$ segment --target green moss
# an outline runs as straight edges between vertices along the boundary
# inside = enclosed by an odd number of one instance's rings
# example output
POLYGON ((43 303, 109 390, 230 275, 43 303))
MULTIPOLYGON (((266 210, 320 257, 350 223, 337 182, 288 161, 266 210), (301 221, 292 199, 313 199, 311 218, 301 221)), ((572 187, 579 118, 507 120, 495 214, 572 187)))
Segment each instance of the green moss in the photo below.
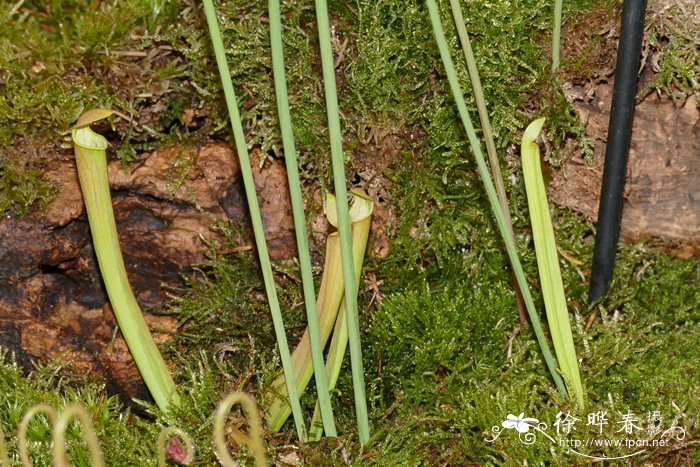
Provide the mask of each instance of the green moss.
MULTIPOLYGON (((22 369, 15 364, 12 359, 3 354, 0 366, 0 391, 3 396, 0 402, 0 422, 5 433, 12 459, 18 463, 17 442, 17 428, 24 414, 34 405, 40 403, 48 403, 60 411, 69 404, 78 402, 84 405, 92 416, 96 432, 101 441, 106 461, 109 465, 134 465, 141 464, 144 457, 153 458, 155 434, 148 431, 150 425, 132 418, 116 398, 106 396, 104 388, 84 379, 73 380, 59 379, 56 375, 59 367, 47 366, 36 369, 28 378, 24 378, 22 369)), ((51 465, 50 444, 51 429, 45 417, 39 417, 29 425, 28 436, 30 444, 29 454, 34 465, 51 465)), ((69 429, 66 436, 72 465, 85 466, 89 465, 87 452, 83 445, 81 431, 76 425, 69 429)))
MULTIPOLYGON (((356 441, 348 361, 333 396, 341 439, 298 447, 304 464, 423 465, 553 465, 582 462, 581 458, 541 440, 528 447, 507 431, 494 444, 484 441, 509 413, 537 417, 551 425, 557 412, 570 408, 553 387, 527 325, 508 347, 518 320, 506 257, 445 81, 424 4, 417 0, 331 2, 335 52, 345 51, 336 69, 349 168, 367 143, 364 128, 401 137, 401 159, 383 173, 391 182, 392 223, 390 255, 384 259, 367 258, 365 273, 380 280, 381 305, 361 283, 365 362, 373 437, 364 453, 356 441)), ((87 15, 94 2, 25 2, 20 10, 0 12, 0 66, 4 91, 0 106, 8 122, 0 124, 0 146, 20 138, 55 139, 87 105, 112 105, 136 120, 133 126, 116 121, 114 146, 123 161, 166 141, 211 137, 230 140, 228 122, 202 15, 178 2, 100 2, 95 15, 87 15), (172 47, 170 59, 152 63, 104 51, 151 52, 155 44, 172 47), (139 71, 140 92, 113 78, 127 67, 139 71), (201 128, 189 127, 183 116, 188 108, 204 118, 201 128)), ((40 371, 26 380, 13 364, 0 367, 3 429, 13 437, 19 418, 30 404, 46 398, 61 407, 69 400, 88 401, 111 465, 153 465, 155 436, 160 426, 174 423, 194 436, 198 449, 196 465, 212 465, 211 414, 217 401, 229 390, 246 389, 259 398, 279 368, 272 325, 253 253, 223 254, 241 235, 226 225, 228 243, 190 274, 185 290, 176 290, 168 312, 180 318, 180 333, 165 347, 183 394, 182 408, 153 422, 129 415, 99 387, 44 377, 40 371)), ((590 310, 585 306, 593 227, 570 211, 554 209, 557 242, 571 259, 562 258, 561 264, 590 411, 605 410, 617 417, 629 410, 640 414, 657 409, 697 436, 699 423, 697 358, 700 296, 691 285, 700 280, 698 261, 673 259, 649 245, 621 246, 613 291, 602 305, 590 310), (583 331, 593 312, 597 313, 591 329, 583 331)), ((551 80, 546 62, 552 3, 544 0, 496 1, 476 0, 465 11, 501 155, 513 150, 525 122, 534 114, 548 116, 547 133, 554 146, 583 132, 580 120, 551 80)), ((269 61, 265 1, 217 1, 228 55, 250 143, 269 157, 282 157, 269 61)), ((291 104, 305 187, 329 186, 326 122, 313 9, 310 2, 284 2, 285 49, 291 104)), ((30 165, 20 173, 2 169, 0 210, 26 211, 34 200, 50 200, 38 172, 30 165)), ((295 264, 288 262, 275 265, 289 339, 295 343, 305 325, 295 264)), ((507 183, 523 265, 532 279, 536 273, 522 185, 507 183)), ((679 52, 679 65, 658 78, 661 86, 683 87, 693 62, 679 52)), ((468 79, 446 9, 442 11, 462 85, 469 95, 468 79)), ((289 454, 294 432, 290 428, 279 437, 268 437, 270 454, 289 454)), ((564 2, 569 19, 600 6, 599 2, 583 0, 564 2)), ((700 457, 698 449, 688 444, 673 452, 649 451, 646 460, 679 454, 700 457)), ((172 168, 173 190, 187 171, 185 162, 172 168)), ((34 423, 33 439, 46 440, 46 427, 34 423)), ((313 406, 312 390, 302 402, 309 416, 313 406)), ((36 465, 46 465, 47 454, 36 451, 36 465)), ((625 453, 611 448, 607 456, 625 453)))
POLYGON ((6 145, 20 135, 28 139, 51 137, 51 132, 66 130, 87 107, 100 105, 109 106, 118 103, 100 78, 101 73, 119 64, 109 51, 150 12, 150 2, 135 0, 109 5, 94 11, 92 1, 76 1, 68 2, 24 2, 19 9, 12 9, 16 2, 5 1, 0 8, 0 67, 3 71, 3 92, 0 98, 0 113, 5 117, 0 129, 0 145, 6 145))
POLYGON ((694 47, 694 42, 686 39, 681 36, 675 36, 672 41, 665 47, 659 60, 659 72, 651 85, 657 92, 672 96, 677 102, 682 102, 693 93, 700 91, 700 83, 697 70, 700 66, 700 57, 694 47))
MULTIPOLYGON (((149 91, 162 65, 144 61, 145 50, 155 46, 152 31, 172 22, 179 12, 178 2, 135 0, 120 2, 96 2, 85 0, 70 1, 26 2, 4 1, 0 3, 0 113, 0 150, 13 154, 12 164, 1 161, 2 181, 0 193, 0 213, 12 206, 20 213, 26 212, 35 200, 44 206, 51 200, 49 186, 40 180, 41 168, 55 159, 62 132, 68 130, 82 112, 91 107, 109 107, 136 118, 139 112, 149 110, 154 103, 139 95, 149 91)), ((135 154, 134 146, 142 147, 146 136, 162 144, 178 135, 170 136, 173 118, 163 117, 160 128, 137 124, 117 127, 116 153, 126 160, 135 154)), ((165 97, 165 105, 173 114, 184 99, 176 94, 171 102, 165 97)))
MULTIPOLYGON (((241 108, 241 117, 249 136, 249 144, 259 146, 264 157, 271 156, 282 157, 280 137, 272 78, 271 59, 269 53, 259 52, 269 49, 269 33, 267 23, 267 5, 263 2, 250 1, 240 2, 221 2, 217 7, 221 29, 224 36, 227 57, 231 67, 231 76, 241 108)), ((285 53, 291 110, 294 118, 295 132, 302 162, 309 151, 316 151, 324 142, 325 111, 321 80, 309 79, 316 74, 313 57, 315 44, 315 18, 312 5, 302 2, 284 2, 282 14, 285 31, 285 53)), ((186 73, 188 80, 201 97, 215 104, 211 109, 215 123, 214 130, 225 138, 230 138, 229 124, 219 80, 214 64, 206 25, 198 20, 194 23, 183 23, 165 31, 162 37, 186 58, 191 67, 186 73)))
POLYGON ((678 103, 683 103, 691 94, 700 92, 700 81, 698 73, 700 66, 700 56, 697 52, 700 48, 700 36, 697 31, 700 26, 700 17, 698 11, 691 11, 690 5, 680 5, 674 8, 666 8, 652 12, 646 31, 648 39, 646 54, 647 64, 653 68, 656 73, 653 80, 645 90, 653 89, 657 92, 670 96, 678 103))
MULTIPOLYGON (((507 262, 444 80, 422 2, 359 2, 349 11, 339 9, 339 41, 351 37, 339 73, 346 146, 357 149, 361 125, 385 127, 387 119, 424 132, 418 139, 404 139, 404 158, 387 174, 394 184, 393 197, 398 216, 389 257, 380 261, 369 259, 365 270, 381 278, 384 301, 376 310, 368 310, 369 293, 360 296, 366 315, 365 356, 374 438, 365 461, 356 456, 352 463, 383 465, 461 463, 512 465, 581 461, 579 457, 541 442, 527 447, 512 437, 494 445, 483 441, 507 414, 524 412, 552 423, 557 412, 569 408, 555 393, 528 328, 513 343, 512 357, 505 352, 517 320, 507 262)), ((587 334, 583 330, 591 312, 585 308, 587 284, 584 267, 574 261, 562 260, 562 269, 574 317, 574 330, 592 410, 607 410, 618 415, 628 410, 643 412, 658 402, 667 417, 679 415, 667 397, 659 398, 652 388, 675 385, 697 345, 679 358, 673 368, 657 368, 669 351, 679 344, 690 345, 689 339, 657 338, 658 322, 638 313, 640 289, 661 288, 681 266, 676 259, 664 264, 657 284, 620 284, 604 309, 609 310, 587 334), (634 381, 638 401, 624 396, 629 381, 634 381), (626 320, 613 319, 614 310, 630 314, 626 320), (656 377, 646 383, 641 375, 652 370, 656 377)), ((513 5, 499 2, 470 9, 469 28, 478 40, 475 46, 502 150, 518 139, 518 129, 532 111, 527 101, 549 78, 542 45, 550 20, 545 2, 513 5)), ((291 31, 287 53, 293 104, 303 102, 307 107, 293 110, 308 176, 327 183, 323 155, 325 140, 320 89, 308 76, 320 76, 314 58, 313 27, 307 10, 290 11, 285 18, 306 33, 291 31)), ((574 260, 590 262, 592 226, 568 211, 557 212, 558 242, 574 260)), ((580 121, 557 90, 554 100, 535 101, 535 106, 554 117, 548 129, 556 143, 581 132, 580 121)), ((242 21, 224 24, 234 39, 228 54, 241 60, 250 58, 241 41, 260 48, 267 42, 264 35, 250 37, 251 22, 260 22, 255 5, 235 9, 242 21)), ((244 84, 256 98, 246 115, 250 126, 274 148, 278 137, 267 121, 274 109, 265 102, 271 92, 256 81, 244 84)), ((351 384, 348 370, 339 381, 335 402, 347 453, 360 456, 353 439, 351 384)), ((509 186, 519 242, 526 269, 535 277, 535 262, 527 226, 522 186, 509 186)), ((633 278, 627 271, 649 261, 666 261, 659 251, 641 253, 628 248, 620 255, 620 277, 633 278)), ((303 449, 305 459, 342 463, 342 455, 324 444, 303 449)), ((240 266, 213 270, 211 290, 237 277, 240 266)), ((253 59, 247 76, 269 76, 267 57, 253 59)), ((681 422, 689 431, 697 430, 697 419, 686 409, 681 422)), ((673 387, 678 398, 698 383, 691 378, 673 387)), ((692 307, 666 302, 663 306, 697 316, 692 307)), ((244 96, 243 75, 233 73, 244 96)), ((249 335, 264 331, 269 340, 271 331, 252 327, 249 335)), ((264 387, 266 370, 255 370, 264 387)), ((468 90, 466 72, 462 68, 460 77, 468 90)), ((687 303, 698 303, 690 291, 686 297, 687 303)), ((678 294, 666 292, 668 300, 679 300, 678 294)), ((663 315, 671 329, 675 318, 663 315)), ((243 309, 237 316, 256 317, 243 309)), ((207 295, 193 295, 206 304, 207 295)), ((256 336, 258 354, 262 335, 256 336)))
MULTIPOLYGON (((366 364, 381 362, 378 378, 378 413, 395 431, 378 422, 376 465, 456 463, 520 465, 525 458, 531 464, 581 462, 582 458, 541 439, 531 446, 524 445, 514 436, 503 435, 494 445, 486 442, 492 426, 498 426, 508 413, 522 413, 548 423, 550 430, 558 412, 570 409, 557 395, 548 378, 532 336, 527 332, 513 342, 513 356, 506 356, 507 341, 517 320, 507 275, 483 270, 477 275, 443 277, 439 286, 393 294, 374 315, 367 335, 372 355, 366 364)), ((697 294, 686 285, 695 281, 700 270, 697 261, 672 260, 658 251, 624 246, 619 262, 619 274, 610 305, 598 310, 598 320, 588 333, 583 332, 590 310, 581 307, 588 291, 578 266, 562 259, 563 272, 573 312, 573 328, 589 401, 586 414, 575 414, 583 420, 576 437, 596 435, 585 425, 588 412, 607 411, 613 424, 629 411, 642 419, 655 410, 662 413, 664 430, 674 419, 689 433, 697 433, 699 428, 697 394, 700 378, 692 365, 700 346, 694 337, 698 331, 697 294)), ((558 242, 575 259, 590 259, 591 245, 586 239, 589 228, 581 219, 564 211, 557 225, 558 242)), ((607 456, 630 454, 625 448, 605 449, 607 456)), ((669 451, 661 449, 647 455, 649 459, 669 451)), ((694 452, 691 444, 680 451, 694 452)), ((579 450, 593 456, 596 450, 579 450)))
POLYGON ((20 216, 24 216, 35 202, 39 205, 40 209, 45 209, 48 205, 54 199, 56 194, 53 186, 50 182, 44 181, 41 177, 41 170, 37 169, 21 169, 12 164, 9 164, 4 166, 0 165, 0 216, 9 211, 15 213, 20 216))

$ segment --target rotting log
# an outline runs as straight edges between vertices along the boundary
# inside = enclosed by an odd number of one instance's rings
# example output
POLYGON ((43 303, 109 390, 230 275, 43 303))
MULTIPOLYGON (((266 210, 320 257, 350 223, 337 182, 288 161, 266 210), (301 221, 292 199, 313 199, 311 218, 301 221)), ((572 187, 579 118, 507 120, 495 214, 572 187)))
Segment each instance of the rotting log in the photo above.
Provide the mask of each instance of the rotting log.
MULTIPOLYGON (((667 97, 651 94, 637 104, 630 149, 621 226, 621 237, 628 242, 647 240, 664 245, 673 254, 686 258, 700 254, 700 184, 696 183, 700 176, 700 111, 696 96, 691 96, 680 106, 667 97)), ((592 161, 583 160, 579 152, 572 152, 561 168, 555 171, 550 188, 552 201, 583 213, 591 220, 596 219, 604 158, 605 139, 612 89, 611 84, 605 83, 588 90, 580 90, 580 97, 573 102, 586 124, 586 133, 594 142, 594 156, 592 161)))
MULTIPOLYGON (((67 159, 56 161, 46 170, 45 177, 56 185, 59 195, 44 213, 36 209, 23 218, 7 217, 0 219, 0 346, 14 352, 19 362, 28 369, 34 361, 65 363, 68 374, 103 377, 110 392, 146 399, 148 393, 119 333, 113 341, 116 324, 96 264, 74 162, 67 159)), ((176 330, 176 318, 148 313, 166 303, 168 288, 183 286, 182 274, 206 260, 207 244, 221 245, 223 238, 213 225, 216 221, 230 220, 244 232, 241 245, 249 245, 247 215, 235 152, 227 145, 210 143, 197 147, 168 147, 143 156, 125 170, 120 162, 114 160, 108 168, 118 231, 129 278, 157 343, 166 342, 176 330)), ((269 159, 260 167, 254 150, 253 169, 272 257, 277 260, 294 256, 296 249, 284 167, 280 161, 269 159)))

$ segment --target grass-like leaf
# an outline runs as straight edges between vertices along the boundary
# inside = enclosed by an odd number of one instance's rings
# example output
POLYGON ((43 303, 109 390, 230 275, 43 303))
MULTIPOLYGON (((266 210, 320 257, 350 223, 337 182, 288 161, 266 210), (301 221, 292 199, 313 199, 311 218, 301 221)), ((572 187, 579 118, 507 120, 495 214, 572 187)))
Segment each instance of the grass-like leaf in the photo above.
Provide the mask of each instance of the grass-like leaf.
POLYGON ((275 87, 284 151, 296 236, 310 342, 312 360, 315 373, 316 390, 325 433, 333 437, 337 435, 330 398, 328 383, 324 369, 323 348, 321 341, 319 319, 316 304, 316 299, 305 217, 297 162, 297 158, 286 84, 279 0, 269 0, 269 13, 272 61, 275 87))
POLYGON ((287 392, 294 417, 298 438, 302 441, 306 441, 306 431, 298 395, 294 384, 295 378, 282 316, 278 299, 260 211, 255 189, 254 181, 245 137, 222 40, 212 0, 204 0, 203 3, 218 68, 224 92, 240 164, 243 181, 254 233, 255 240, 278 346, 287 383, 287 392))
POLYGON ((497 195, 482 153, 479 141, 472 123, 449 51, 447 41, 444 34, 438 8, 435 0, 426 0, 435 37, 450 86, 455 101, 477 163, 478 170, 486 191, 487 196, 502 237, 514 272, 523 296, 531 323, 544 358, 553 380, 562 396, 566 396, 566 389, 562 380, 556 369, 556 365, 543 331, 517 252, 513 239, 509 236, 504 214, 500 206, 497 195))
POLYGON ((553 73, 558 70, 560 63, 560 47, 561 37, 562 15, 563 0, 554 0, 554 18, 553 23, 552 46, 552 65, 551 69, 553 73))
MULTIPOLYGON (((450 0, 451 10, 466 63, 481 125, 483 135, 487 151, 489 163, 498 198, 508 229, 509 236, 515 241, 511 215, 497 153, 492 129, 479 73, 460 5, 459 0, 450 0)), ((516 298, 519 315, 522 323, 527 319, 527 312, 523 297, 514 274, 513 281, 516 291, 516 298)))
POLYGON ((351 232, 345 173, 335 75, 327 4, 325 0, 316 0, 315 2, 323 76, 330 141, 335 194, 337 198, 338 231, 339 233, 350 349, 354 397, 358 428, 359 439, 361 443, 369 442, 369 424, 366 399, 358 314, 356 281, 353 266, 353 258, 351 232))
POLYGON ((567 383, 573 390, 580 408, 584 409, 584 396, 569 318, 552 223, 549 212, 549 206, 541 168, 539 147, 535 142, 546 119, 542 118, 534 121, 527 127, 522 139, 521 152, 523 173, 526 189, 536 255, 547 318, 558 362, 567 383))

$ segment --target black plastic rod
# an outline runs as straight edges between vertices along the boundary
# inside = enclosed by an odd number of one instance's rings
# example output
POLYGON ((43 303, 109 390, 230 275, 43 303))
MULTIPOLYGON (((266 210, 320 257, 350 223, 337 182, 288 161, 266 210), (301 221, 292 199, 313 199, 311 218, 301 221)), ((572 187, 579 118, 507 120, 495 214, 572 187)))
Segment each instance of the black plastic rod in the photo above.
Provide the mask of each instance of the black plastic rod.
POLYGON ((618 49, 603 175, 589 293, 589 303, 593 302, 607 293, 612 279, 619 233, 626 171, 634 109, 646 4, 647 0, 625 0, 623 5, 620 37, 618 49))

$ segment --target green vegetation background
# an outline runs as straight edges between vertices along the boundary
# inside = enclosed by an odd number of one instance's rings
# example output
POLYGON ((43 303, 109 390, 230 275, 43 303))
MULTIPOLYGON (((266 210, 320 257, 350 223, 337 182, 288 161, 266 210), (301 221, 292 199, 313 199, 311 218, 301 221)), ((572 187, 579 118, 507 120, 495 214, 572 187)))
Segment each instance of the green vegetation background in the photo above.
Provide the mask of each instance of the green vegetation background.
MULTIPOLYGON (((401 158, 383 174, 391 183, 391 202, 397 214, 388 258, 367 258, 363 277, 379 280, 380 298, 362 284, 360 299, 365 364, 373 439, 362 451, 356 441, 349 370, 342 376, 333 401, 342 438, 297 447, 291 428, 268 440, 270 457, 297 455, 305 465, 524 465, 556 465, 583 460, 542 439, 529 446, 507 431, 492 445, 484 441, 508 414, 524 414, 550 424, 571 406, 554 391, 532 334, 526 326, 508 347, 518 321, 507 261, 449 92, 423 2, 410 0, 330 2, 336 52, 344 50, 337 69, 348 168, 371 135, 396 134, 403 143, 401 158)), ((42 168, 61 152, 62 136, 83 110, 95 106, 110 106, 135 121, 118 120, 110 137, 116 156, 126 164, 138 154, 168 143, 231 138, 202 11, 196 2, 167 0, 104 2, 88 0, 3 2, 0 15, 0 212, 15 217, 46 206, 55 194, 51 182, 41 179, 42 168), (194 128, 181 117, 189 107, 205 118, 194 128), (156 46, 172 49, 167 59, 147 59, 156 46)), ((676 423, 688 431, 686 440, 645 454, 647 462, 661 462, 670 456, 690 464, 700 462, 697 440, 700 409, 699 341, 700 323, 699 262, 669 257, 652 245, 621 246, 613 292, 596 310, 598 318, 588 332, 583 332, 592 310, 586 308, 587 266, 591 259, 593 226, 571 211, 552 209, 559 248, 585 265, 562 258, 561 264, 588 403, 587 412, 606 411, 612 424, 629 411, 641 418, 658 409, 665 429, 676 423)), ((109 465, 155 465, 155 438, 159 427, 174 423, 189 432, 198 444, 195 465, 212 465, 211 412, 224 393, 242 388, 259 397, 279 366, 261 282, 253 255, 222 256, 212 249, 210 262, 199 267, 165 312, 177 314, 182 330, 165 351, 180 369, 176 377, 186 398, 179 412, 152 420, 122 415, 123 407, 94 381, 60 379, 51 365, 40 367, 26 379, 8 355, 0 372, 0 422, 14 450, 19 418, 32 404, 46 400, 60 407, 77 399, 91 409, 109 465)), ((563 141, 572 138, 585 150, 583 126, 548 70, 552 4, 549 0, 475 0, 463 5, 491 115, 504 170, 515 183, 507 183, 520 250, 528 275, 537 278, 516 146, 523 128, 535 116, 549 117, 545 132, 554 150, 548 155, 555 166, 563 141)), ((250 142, 270 157, 282 157, 272 83, 265 1, 239 0, 217 3, 231 68, 250 142)), ((291 104, 303 175, 307 186, 331 186, 324 104, 312 1, 283 3, 286 55, 291 104)), ((697 91, 697 56, 687 52, 697 45, 679 35, 655 86, 668 92, 697 91)), ((591 36, 615 24, 620 1, 573 0, 564 2, 566 22, 584 27, 591 36), (603 11, 608 23, 586 25, 587 14, 603 11)), ((293 262, 277 264, 291 342, 304 330, 303 310, 293 262)), ((30 431, 35 465, 49 465, 47 424, 35 421, 30 431)), ((446 5, 440 3, 464 90, 470 87, 446 5)), ((586 57, 564 57, 563 68, 585 73, 586 57)), ((86 465, 77 427, 72 432, 75 464, 86 465)), ((594 430, 585 426, 586 414, 571 412, 581 419, 577 438, 594 430)), ((629 454, 628 449, 606 449, 606 456, 629 454)), ((303 399, 311 415, 313 392, 303 399)), ((221 226, 233 238, 236 226, 221 226)))

